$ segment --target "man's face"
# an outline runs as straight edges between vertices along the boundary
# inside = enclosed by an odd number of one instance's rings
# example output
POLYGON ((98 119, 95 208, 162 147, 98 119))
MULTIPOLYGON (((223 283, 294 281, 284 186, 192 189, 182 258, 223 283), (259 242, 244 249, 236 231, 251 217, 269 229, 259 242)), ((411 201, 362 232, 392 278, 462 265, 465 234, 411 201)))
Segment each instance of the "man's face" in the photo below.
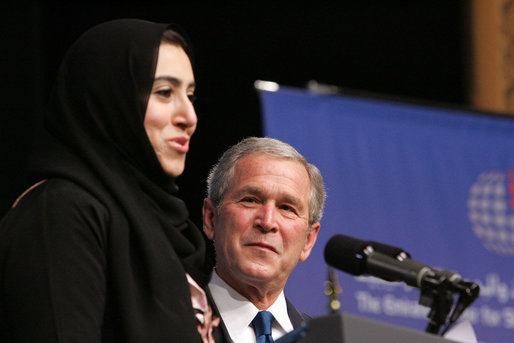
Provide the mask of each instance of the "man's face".
POLYGON ((319 228, 319 223, 312 224, 309 231, 309 208, 310 182, 307 172, 302 164, 288 160, 275 158, 264 154, 251 154, 239 160, 236 165, 233 179, 218 209, 209 198, 204 201, 204 229, 208 237, 214 240, 216 252, 216 269, 221 278, 237 290, 247 286, 257 287, 262 286, 283 288, 288 278, 298 261, 306 260, 315 242, 319 228))

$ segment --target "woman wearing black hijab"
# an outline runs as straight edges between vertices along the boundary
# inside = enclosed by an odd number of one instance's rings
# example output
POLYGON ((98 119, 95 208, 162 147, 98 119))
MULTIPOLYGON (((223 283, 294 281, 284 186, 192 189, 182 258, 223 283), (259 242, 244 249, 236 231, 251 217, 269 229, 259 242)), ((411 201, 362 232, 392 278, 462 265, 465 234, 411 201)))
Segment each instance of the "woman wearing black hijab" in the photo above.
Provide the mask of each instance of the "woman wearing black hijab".
POLYGON ((121 19, 99 25, 89 30, 72 46, 63 60, 31 162, 34 185, 17 200, 0 225, 0 342, 202 342, 198 331, 209 326, 209 314, 202 318, 202 310, 193 310, 191 294, 205 286, 210 278, 211 266, 207 261, 205 242, 200 230, 190 221, 184 203, 174 195, 177 189, 173 179, 182 173, 191 136, 196 129, 197 119, 191 100, 195 86, 188 46, 180 35, 167 25, 132 19, 121 19))

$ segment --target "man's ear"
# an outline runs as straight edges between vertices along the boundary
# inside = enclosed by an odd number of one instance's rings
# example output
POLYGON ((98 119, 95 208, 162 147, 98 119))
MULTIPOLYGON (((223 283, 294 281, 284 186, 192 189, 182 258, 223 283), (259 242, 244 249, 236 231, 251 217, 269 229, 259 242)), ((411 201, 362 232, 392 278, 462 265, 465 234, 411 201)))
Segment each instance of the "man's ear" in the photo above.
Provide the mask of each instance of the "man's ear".
POLYGON ((306 238, 305 244, 299 259, 300 262, 304 262, 309 256, 313 247, 314 247, 320 227, 320 222, 315 222, 317 223, 312 224, 306 238))
POLYGON ((206 197, 204 200, 202 211, 203 217, 203 229, 206 235, 210 240, 214 240, 215 234, 214 230, 217 214, 217 210, 216 206, 212 200, 206 197))

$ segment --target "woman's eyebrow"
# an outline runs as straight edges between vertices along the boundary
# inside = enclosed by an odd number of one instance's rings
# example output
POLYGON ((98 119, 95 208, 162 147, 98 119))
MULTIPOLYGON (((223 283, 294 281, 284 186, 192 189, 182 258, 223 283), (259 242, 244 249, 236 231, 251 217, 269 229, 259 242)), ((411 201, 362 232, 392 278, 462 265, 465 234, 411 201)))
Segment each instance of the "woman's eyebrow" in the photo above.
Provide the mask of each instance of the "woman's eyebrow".
MULTIPOLYGON (((168 75, 162 75, 164 76, 160 76, 156 77, 154 81, 159 81, 163 80, 168 82, 172 84, 177 87, 182 85, 183 81, 180 79, 176 77, 168 75)), ((197 85, 193 82, 189 84, 186 86, 189 88, 195 88, 196 86, 197 85)))

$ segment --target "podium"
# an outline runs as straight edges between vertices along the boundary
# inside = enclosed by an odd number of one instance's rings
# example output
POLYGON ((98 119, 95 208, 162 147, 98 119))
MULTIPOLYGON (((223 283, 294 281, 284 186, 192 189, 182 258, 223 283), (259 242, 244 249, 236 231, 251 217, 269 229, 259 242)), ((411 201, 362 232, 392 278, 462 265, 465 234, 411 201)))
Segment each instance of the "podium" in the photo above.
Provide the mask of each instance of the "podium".
POLYGON ((310 320, 307 327, 306 336, 296 341, 299 343, 374 343, 401 343, 405 342, 424 343, 431 343, 456 342, 436 335, 390 324, 350 314, 334 314, 325 316, 317 317, 310 320))

